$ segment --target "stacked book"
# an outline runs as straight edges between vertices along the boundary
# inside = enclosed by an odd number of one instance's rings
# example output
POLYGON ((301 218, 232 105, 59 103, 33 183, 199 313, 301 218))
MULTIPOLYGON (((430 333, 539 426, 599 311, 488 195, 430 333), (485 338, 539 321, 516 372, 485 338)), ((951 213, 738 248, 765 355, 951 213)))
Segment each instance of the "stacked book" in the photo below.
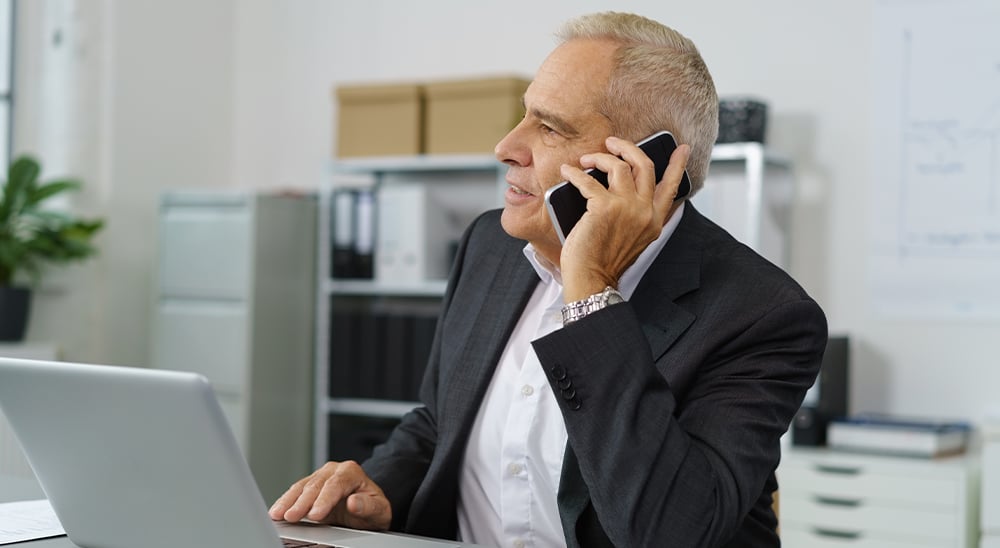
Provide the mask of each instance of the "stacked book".
POLYGON ((878 414, 862 414, 832 421, 828 430, 828 446, 838 449, 892 455, 931 458, 963 453, 968 445, 972 426, 965 422, 902 417, 878 414))

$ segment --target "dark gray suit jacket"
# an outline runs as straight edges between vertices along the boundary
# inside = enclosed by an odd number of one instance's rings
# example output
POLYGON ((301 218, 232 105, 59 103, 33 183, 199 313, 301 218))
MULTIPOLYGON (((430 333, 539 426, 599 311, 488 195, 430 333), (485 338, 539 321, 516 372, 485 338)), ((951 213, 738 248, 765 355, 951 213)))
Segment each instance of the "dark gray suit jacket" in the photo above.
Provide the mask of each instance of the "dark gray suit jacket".
MULTIPOLYGON (((786 274, 728 235, 688 204, 677 229, 648 270, 628 303, 609 307, 532 343, 559 400, 569 437, 558 498, 567 545, 641 547, 778 546, 770 494, 777 488, 774 474, 780 455, 779 440, 818 372, 827 337, 826 319, 817 304, 786 274)), ((477 218, 463 239, 447 291, 421 396, 424 405, 406 416, 387 441, 362 465, 393 503, 393 529, 441 538, 456 538, 459 471, 471 426, 509 335, 539 279, 521 251, 526 242, 509 237, 501 228, 498 210, 477 218)))

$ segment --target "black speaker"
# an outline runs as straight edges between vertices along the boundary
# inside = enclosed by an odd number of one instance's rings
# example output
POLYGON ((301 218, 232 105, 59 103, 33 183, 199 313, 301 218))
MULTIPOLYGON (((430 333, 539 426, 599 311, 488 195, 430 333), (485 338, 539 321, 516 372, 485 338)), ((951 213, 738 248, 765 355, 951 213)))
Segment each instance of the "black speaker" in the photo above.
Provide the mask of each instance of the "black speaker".
POLYGON ((846 416, 848 411, 849 365, 849 342, 847 336, 831 336, 828 341, 818 377, 808 392, 802 405, 792 421, 792 444, 798 446, 822 446, 826 445, 828 423, 833 419, 846 416))

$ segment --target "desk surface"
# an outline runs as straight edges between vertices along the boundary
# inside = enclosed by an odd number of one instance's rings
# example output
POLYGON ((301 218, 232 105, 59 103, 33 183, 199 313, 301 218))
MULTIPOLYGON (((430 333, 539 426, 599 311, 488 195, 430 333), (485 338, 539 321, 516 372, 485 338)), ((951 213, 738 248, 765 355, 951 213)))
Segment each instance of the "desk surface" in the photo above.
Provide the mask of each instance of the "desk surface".
MULTIPOLYGON (((11 502, 44 498, 44 494, 37 482, 34 478, 29 478, 5 475, 0 475, 0 502, 11 502)), ((66 537, 61 537, 43 539, 16 544, 11 546, 37 548, 79 548, 66 537)))

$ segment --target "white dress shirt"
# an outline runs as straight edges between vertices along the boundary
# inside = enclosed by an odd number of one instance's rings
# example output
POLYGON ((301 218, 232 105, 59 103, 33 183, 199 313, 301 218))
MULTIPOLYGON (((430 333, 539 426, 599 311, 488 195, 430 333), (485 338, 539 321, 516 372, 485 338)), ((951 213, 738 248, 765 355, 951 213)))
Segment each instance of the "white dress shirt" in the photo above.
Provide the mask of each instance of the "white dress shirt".
MULTIPOLYGON (((474 423, 460 474, 458 516, 460 534, 463 541, 492 546, 516 548, 566 546, 557 503, 557 496, 564 454, 568 437, 559 406, 530 342, 562 328, 563 289, 559 269, 539 255, 529 243, 523 251, 541 279, 513 331, 494 374, 474 423)), ((683 213, 683 203, 664 227, 660 235, 623 274, 618 289, 628 300, 653 260, 674 231, 683 213)))

